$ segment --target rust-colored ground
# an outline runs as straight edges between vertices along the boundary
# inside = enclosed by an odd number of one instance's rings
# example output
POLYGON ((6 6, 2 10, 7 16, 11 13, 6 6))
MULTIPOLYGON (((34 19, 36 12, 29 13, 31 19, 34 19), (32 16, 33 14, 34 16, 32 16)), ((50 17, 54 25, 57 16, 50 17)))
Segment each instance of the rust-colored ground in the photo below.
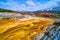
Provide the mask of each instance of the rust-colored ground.
POLYGON ((18 19, 11 19, 7 20, 9 19, 0 20, 0 40, 33 40, 33 38, 36 34, 43 33, 44 33, 48 26, 53 24, 54 22, 52 20, 44 19, 46 18, 41 18, 37 20, 33 19, 31 19, 23 21, 22 21, 18 19))

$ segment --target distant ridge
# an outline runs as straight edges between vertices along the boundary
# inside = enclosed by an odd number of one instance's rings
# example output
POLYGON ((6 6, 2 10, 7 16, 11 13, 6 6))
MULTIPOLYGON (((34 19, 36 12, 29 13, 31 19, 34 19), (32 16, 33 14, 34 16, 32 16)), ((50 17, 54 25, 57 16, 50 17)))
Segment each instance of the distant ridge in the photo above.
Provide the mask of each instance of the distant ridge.
POLYGON ((9 9, 4 9, 0 8, 0 12, 15 12, 17 11, 7 10, 9 9))
POLYGON ((16 11, 5 9, 0 8, 0 12, 22 12, 33 13, 31 14, 35 13, 33 14, 40 13, 45 13, 45 12, 53 14, 60 14, 60 7, 57 7, 53 8, 49 8, 41 10, 31 12, 29 11, 30 12, 26 11, 16 11))
POLYGON ((42 13, 46 12, 54 14, 60 14, 60 7, 54 7, 56 8, 51 8, 40 10, 33 12, 34 13, 42 13))

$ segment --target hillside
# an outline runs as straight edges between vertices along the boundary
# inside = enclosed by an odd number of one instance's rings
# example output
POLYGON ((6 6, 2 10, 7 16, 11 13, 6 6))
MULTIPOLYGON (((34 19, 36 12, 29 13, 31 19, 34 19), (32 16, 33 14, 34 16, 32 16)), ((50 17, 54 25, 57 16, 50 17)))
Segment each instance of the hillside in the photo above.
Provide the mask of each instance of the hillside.
POLYGON ((41 17, 52 18, 60 18, 60 14, 54 14, 46 12, 41 12, 43 13, 36 13, 35 16, 41 17))
POLYGON ((5 9, 4 9, 0 8, 0 12, 16 12, 11 10, 5 9))
POLYGON ((53 14, 60 14, 60 7, 56 7, 52 8, 49 8, 36 11, 32 12, 34 13, 38 13, 47 12, 53 14))

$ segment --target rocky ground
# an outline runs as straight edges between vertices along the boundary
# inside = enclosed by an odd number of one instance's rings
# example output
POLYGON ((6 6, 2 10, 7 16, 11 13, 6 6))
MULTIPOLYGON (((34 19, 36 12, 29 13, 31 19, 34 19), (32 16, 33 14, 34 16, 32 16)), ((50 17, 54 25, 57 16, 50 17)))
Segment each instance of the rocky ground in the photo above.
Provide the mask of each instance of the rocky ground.
POLYGON ((40 38, 41 34, 36 35, 34 38, 34 40, 60 40, 60 19, 52 19, 56 21, 54 24, 49 26, 45 32, 42 37, 41 36, 40 38))

